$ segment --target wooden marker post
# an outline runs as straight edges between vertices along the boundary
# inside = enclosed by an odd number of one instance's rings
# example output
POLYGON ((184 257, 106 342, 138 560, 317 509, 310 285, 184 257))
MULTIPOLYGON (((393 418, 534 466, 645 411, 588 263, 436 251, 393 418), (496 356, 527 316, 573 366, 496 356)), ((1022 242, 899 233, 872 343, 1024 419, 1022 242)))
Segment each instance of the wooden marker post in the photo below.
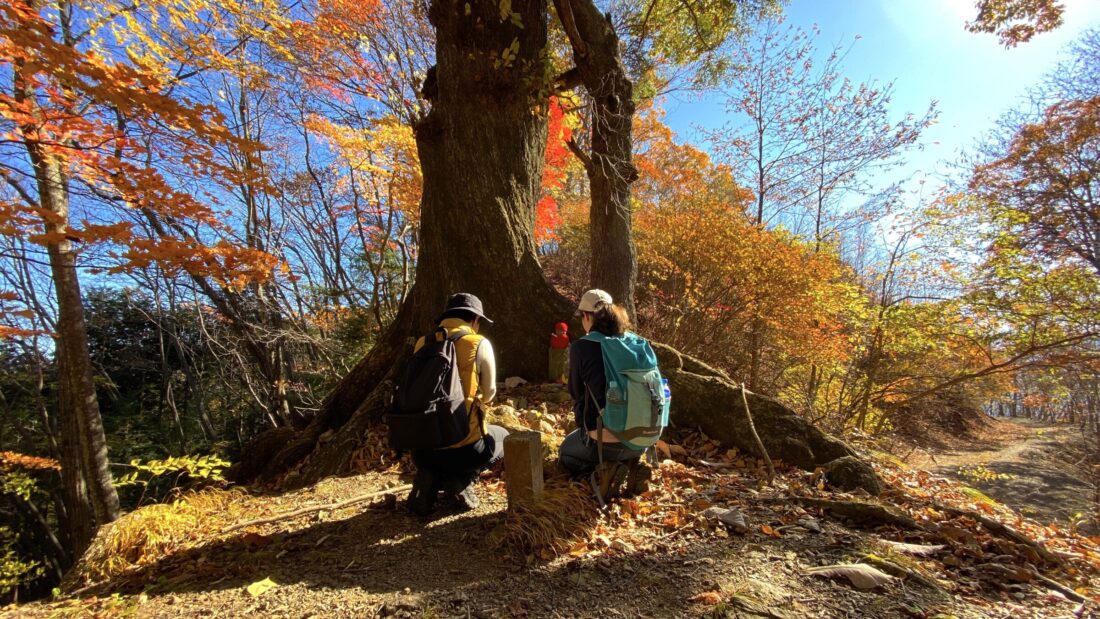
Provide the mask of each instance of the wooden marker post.
POLYGON ((541 433, 536 431, 513 432, 504 439, 504 455, 506 490, 510 509, 518 504, 533 504, 539 500, 543 489, 543 481, 541 433))

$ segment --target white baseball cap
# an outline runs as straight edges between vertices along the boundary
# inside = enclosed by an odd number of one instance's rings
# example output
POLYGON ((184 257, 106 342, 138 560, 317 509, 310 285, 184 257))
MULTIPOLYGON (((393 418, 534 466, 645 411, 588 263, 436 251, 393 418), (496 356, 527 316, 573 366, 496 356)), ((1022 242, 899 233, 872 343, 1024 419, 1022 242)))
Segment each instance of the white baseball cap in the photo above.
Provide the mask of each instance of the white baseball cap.
POLYGON ((592 289, 585 292, 582 296, 578 307, 578 311, 585 312, 595 312, 602 307, 613 303, 611 295, 605 291, 600 289, 592 289))

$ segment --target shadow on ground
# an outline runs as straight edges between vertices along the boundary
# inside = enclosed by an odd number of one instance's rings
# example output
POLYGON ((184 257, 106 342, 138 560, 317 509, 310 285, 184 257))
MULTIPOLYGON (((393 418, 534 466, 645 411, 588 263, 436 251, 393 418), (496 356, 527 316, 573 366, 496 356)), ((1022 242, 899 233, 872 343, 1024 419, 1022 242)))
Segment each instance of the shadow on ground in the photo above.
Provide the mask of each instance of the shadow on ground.
POLYGON ((1093 535, 1100 533, 1100 527, 1092 515, 1094 509, 1095 485, 1073 474, 1074 467, 1065 459, 1066 441, 1076 439, 1072 428, 1062 424, 1052 424, 1026 420, 1014 420, 1014 424, 1034 432, 1020 441, 1006 443, 990 451, 988 459, 980 458, 981 449, 969 450, 955 449, 951 457, 953 463, 931 469, 936 473, 957 479, 996 500, 1039 522, 1054 524, 1061 528, 1068 528, 1072 520, 1080 520, 1078 529, 1082 534, 1093 535), (981 467, 989 471, 974 471, 972 467, 981 467))
POLYGON ((860 592, 843 583, 804 575, 805 566, 850 561, 856 548, 864 546, 861 535, 836 528, 828 535, 785 536, 779 540, 755 533, 746 537, 683 539, 674 537, 648 550, 601 553, 599 557, 567 558, 552 562, 527 561, 488 546, 486 534, 503 520, 503 496, 485 496, 479 511, 463 514, 443 512, 435 521, 424 522, 398 509, 369 509, 343 520, 318 522, 296 531, 263 536, 245 533, 168 557, 119 582, 107 583, 104 592, 146 593, 149 599, 140 609, 141 616, 385 617, 626 617, 717 616, 791 618, 813 616, 903 617, 914 608, 950 610, 928 590, 896 583, 885 592, 860 592), (696 594, 720 590, 725 600, 718 608, 691 601, 696 594), (256 598, 245 592, 247 585, 267 578, 279 586, 256 598))

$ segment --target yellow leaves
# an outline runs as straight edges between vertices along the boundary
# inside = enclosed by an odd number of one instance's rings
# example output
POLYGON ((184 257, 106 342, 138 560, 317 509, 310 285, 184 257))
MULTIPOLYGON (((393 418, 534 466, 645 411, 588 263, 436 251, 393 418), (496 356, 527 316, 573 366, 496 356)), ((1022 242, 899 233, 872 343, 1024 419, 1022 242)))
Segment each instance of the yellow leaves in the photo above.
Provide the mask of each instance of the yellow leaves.
POLYGON ((516 28, 523 28, 522 16, 518 13, 512 10, 512 0, 499 0, 499 15, 501 21, 510 21, 516 28))
POLYGON ((415 138, 410 127, 391 116, 371 121, 370 126, 361 129, 338 124, 317 115, 306 120, 306 127, 321 137, 335 149, 351 173, 341 181, 346 185, 354 184, 358 194, 363 195, 376 204, 391 199, 393 207, 403 212, 410 222, 418 220, 422 183, 415 138))
POLYGON ((278 586, 270 577, 260 580, 249 585, 246 590, 249 595, 253 597, 258 597, 278 586))
POLYGON ((511 67, 517 57, 520 50, 520 46, 518 38, 514 38, 508 47, 501 51, 500 59, 494 64, 506 68, 511 67))

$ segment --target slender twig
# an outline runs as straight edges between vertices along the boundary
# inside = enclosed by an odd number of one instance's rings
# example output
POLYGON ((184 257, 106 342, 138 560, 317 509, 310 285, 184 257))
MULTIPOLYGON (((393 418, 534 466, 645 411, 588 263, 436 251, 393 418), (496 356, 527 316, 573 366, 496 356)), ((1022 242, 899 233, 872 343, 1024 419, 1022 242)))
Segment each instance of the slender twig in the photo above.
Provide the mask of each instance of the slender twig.
POLYGON ((773 483, 775 475, 775 470, 774 465, 756 430, 747 399, 745 384, 741 382, 741 393, 749 428, 759 451, 763 455, 768 471, 767 483, 770 487, 773 483))
POLYGON ((411 483, 362 495, 340 502, 308 507, 265 518, 243 522, 223 529, 222 534, 229 533, 246 527, 266 524, 326 510, 331 511, 351 506, 386 494, 403 492, 412 489, 411 483))

